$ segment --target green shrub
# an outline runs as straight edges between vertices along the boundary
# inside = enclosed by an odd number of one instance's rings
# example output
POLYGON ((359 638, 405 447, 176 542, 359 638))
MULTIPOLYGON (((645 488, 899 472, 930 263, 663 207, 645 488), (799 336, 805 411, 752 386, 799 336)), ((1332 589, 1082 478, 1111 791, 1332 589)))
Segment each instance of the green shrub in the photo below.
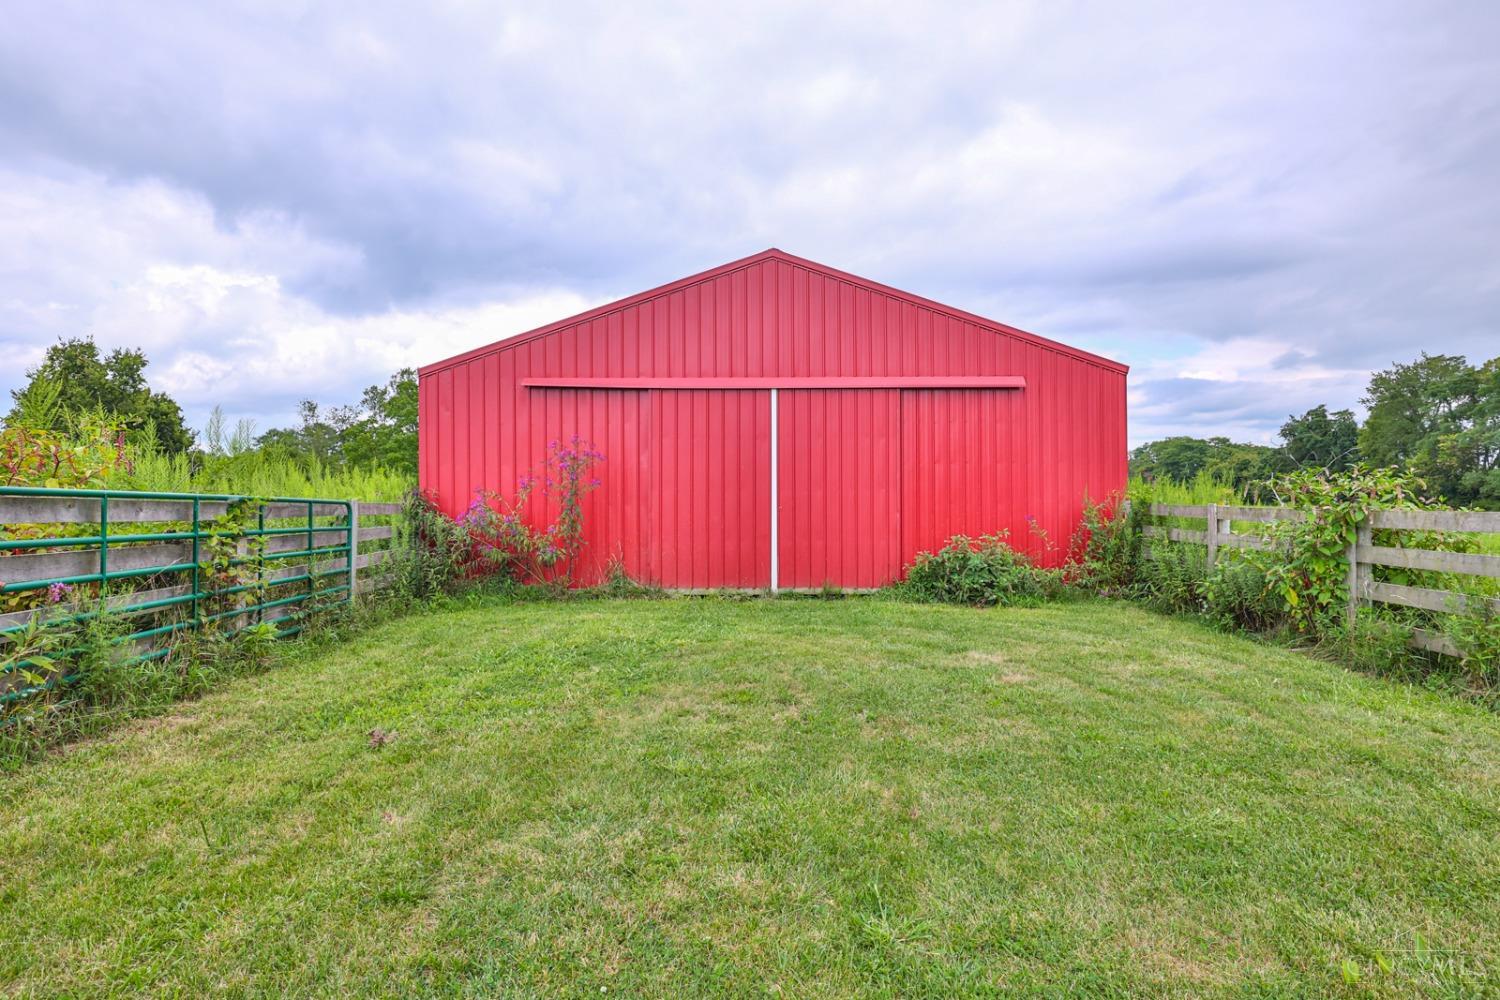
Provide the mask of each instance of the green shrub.
POLYGON ((1271 632, 1284 623, 1286 616, 1285 606, 1262 568, 1248 561, 1221 556, 1214 568, 1203 580, 1201 590, 1205 612, 1218 624, 1227 629, 1258 633, 1271 632))
MULTIPOLYGON (((1359 526, 1371 511, 1398 509, 1440 509, 1440 505, 1426 495, 1427 487, 1423 479, 1394 468, 1371 468, 1358 464, 1347 471, 1331 472, 1321 469, 1298 470, 1276 479, 1271 486, 1284 505, 1305 512, 1304 521, 1277 521, 1270 526, 1271 548, 1246 556, 1262 566, 1272 586, 1280 593, 1295 631, 1321 638, 1339 627, 1347 599, 1347 547, 1355 543, 1359 526)), ((1422 534, 1399 543, 1406 545, 1432 543, 1434 547, 1449 547, 1441 535, 1422 534)), ((1414 583, 1419 581, 1393 578, 1391 582, 1414 583)))
POLYGON ((1062 592, 1062 580, 1059 572, 1036 567, 1026 555, 1011 548, 1004 533, 973 538, 956 534, 936 553, 922 552, 908 569, 903 589, 907 595, 923 601, 979 606, 1037 603, 1062 592))
POLYGON ((467 522, 457 521, 443 514, 429 495, 413 489, 405 496, 402 516, 398 520, 399 527, 390 558, 393 591, 407 599, 425 600, 448 592, 474 570, 475 540, 467 522))
POLYGON ((1478 687, 1492 689, 1500 684, 1500 617, 1489 604, 1488 593, 1482 592, 1471 596, 1460 612, 1445 616, 1442 622, 1442 632, 1452 641, 1459 651, 1459 666, 1466 674, 1471 683, 1478 687))
POLYGON ((1369 673, 1412 681, 1420 681, 1430 674, 1430 665, 1409 646, 1413 628, 1371 608, 1360 608, 1352 625, 1341 620, 1330 625, 1316 648, 1320 654, 1351 668, 1369 673))
POLYGON ((1072 586, 1107 597, 1122 595, 1135 582, 1142 559, 1142 529, 1148 502, 1095 504, 1085 498, 1082 520, 1071 545, 1067 575, 1072 586))
POLYGON ((1199 614, 1205 610, 1204 589, 1206 570, 1206 557, 1203 547, 1187 544, 1158 542, 1153 548, 1151 558, 1142 560, 1132 592, 1152 608, 1169 613, 1199 614))

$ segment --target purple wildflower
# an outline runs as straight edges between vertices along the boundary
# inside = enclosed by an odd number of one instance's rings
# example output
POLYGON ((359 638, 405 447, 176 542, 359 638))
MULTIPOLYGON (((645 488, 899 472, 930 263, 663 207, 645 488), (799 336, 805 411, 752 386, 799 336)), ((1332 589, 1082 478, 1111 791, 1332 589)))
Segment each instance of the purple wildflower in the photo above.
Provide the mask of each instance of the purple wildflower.
POLYGON ((48 588, 48 602, 51 604, 61 603, 71 593, 72 587, 66 583, 57 582, 51 584, 48 588))

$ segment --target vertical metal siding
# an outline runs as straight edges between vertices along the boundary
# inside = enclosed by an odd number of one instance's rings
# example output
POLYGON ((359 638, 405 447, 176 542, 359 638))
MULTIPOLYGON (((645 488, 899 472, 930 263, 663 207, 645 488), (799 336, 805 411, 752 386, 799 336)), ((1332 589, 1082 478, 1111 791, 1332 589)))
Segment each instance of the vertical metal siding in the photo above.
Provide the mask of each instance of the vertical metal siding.
MULTIPOLYGON (((1021 390, 783 390, 779 450, 782 587, 875 586, 888 581, 920 550, 933 548, 953 533, 1010 532, 1014 543, 1051 562, 1062 558, 1086 497, 1102 500, 1123 487, 1125 478, 1125 377, 1123 371, 803 262, 764 256, 493 349, 424 369, 419 385, 420 482, 449 514, 460 514, 479 489, 513 494, 518 476, 541 469, 550 442, 580 435, 604 451, 603 486, 586 501, 587 554, 577 578, 593 583, 616 558, 633 577, 676 588, 769 586, 770 429, 768 392, 748 390, 536 389, 519 384, 529 377, 694 377, 876 375, 1021 375, 1028 381, 1021 390)), ((552 513, 537 504, 531 513, 539 525, 552 513)))
POLYGON ((901 570, 899 540, 899 390, 782 390, 779 395, 781 412, 779 440, 780 586, 787 589, 815 589, 830 583, 843 587, 872 588, 891 581, 901 570))

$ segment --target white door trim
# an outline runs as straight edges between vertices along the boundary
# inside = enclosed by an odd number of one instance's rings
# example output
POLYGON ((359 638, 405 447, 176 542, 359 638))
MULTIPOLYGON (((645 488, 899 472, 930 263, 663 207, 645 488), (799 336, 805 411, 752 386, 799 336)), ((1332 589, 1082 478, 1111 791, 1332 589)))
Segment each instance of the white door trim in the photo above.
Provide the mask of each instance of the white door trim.
POLYGON ((779 436, 778 390, 774 387, 769 390, 770 402, 770 590, 773 595, 779 592, 779 436))

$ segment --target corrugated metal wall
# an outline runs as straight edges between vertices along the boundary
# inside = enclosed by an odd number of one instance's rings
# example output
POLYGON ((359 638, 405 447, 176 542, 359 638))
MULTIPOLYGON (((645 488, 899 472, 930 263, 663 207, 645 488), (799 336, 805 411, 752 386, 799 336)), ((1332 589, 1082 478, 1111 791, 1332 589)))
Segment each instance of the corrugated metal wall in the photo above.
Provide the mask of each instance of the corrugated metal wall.
POLYGON ((616 558, 634 578, 681 588, 762 587, 770 585, 770 392, 761 388, 542 388, 521 385, 528 378, 685 378, 1014 375, 1027 380, 1021 389, 780 389, 779 394, 779 583, 784 587, 871 587, 889 581, 918 550, 934 548, 951 534, 1009 531, 1016 544, 1055 562, 1077 524, 1085 494, 1102 499, 1125 485, 1125 370, 1122 366, 776 251, 768 252, 422 370, 420 377, 420 481, 450 514, 461 512, 479 488, 512 493, 519 476, 541 467, 549 442, 579 434, 604 452, 603 486, 586 500, 587 553, 577 578, 590 583, 616 558))
POLYGON ((780 586, 792 589, 814 589, 830 584, 851 588, 879 587, 900 573, 901 389, 847 390, 783 390, 779 392, 780 586))

